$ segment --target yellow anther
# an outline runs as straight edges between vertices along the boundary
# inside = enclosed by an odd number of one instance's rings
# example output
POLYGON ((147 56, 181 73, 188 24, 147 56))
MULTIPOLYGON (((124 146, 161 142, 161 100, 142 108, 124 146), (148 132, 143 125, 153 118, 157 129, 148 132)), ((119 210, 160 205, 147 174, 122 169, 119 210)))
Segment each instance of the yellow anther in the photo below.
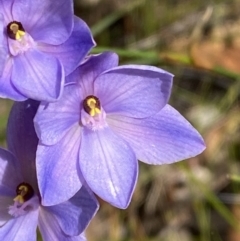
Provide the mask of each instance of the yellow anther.
POLYGON ((21 195, 25 196, 24 195, 28 192, 28 187, 25 185, 21 185, 18 189, 20 192, 21 190, 21 195))
POLYGON ((16 40, 21 40, 21 38, 25 35, 25 31, 21 23, 16 21, 12 21, 14 22, 10 22, 7 26, 7 33, 9 38, 16 40))
POLYGON ((17 39, 15 40, 20 40, 22 37, 23 36, 25 35, 25 32, 20 30, 18 30, 15 37, 17 39))
POLYGON ((20 31, 20 27, 19 24, 18 24, 14 22, 10 25, 11 32, 12 31, 15 36, 16 41, 17 40, 20 40, 23 35, 24 37, 25 33, 25 32, 21 30, 20 31))
POLYGON ((14 22, 12 24, 11 22, 9 29, 10 27, 11 32, 12 31, 15 35, 19 29, 19 24, 18 24, 14 22))
POLYGON ((97 108, 93 108, 95 109, 91 109, 89 114, 93 117, 94 116, 97 114, 101 113, 101 111, 97 108))
POLYGON ((17 195, 14 199, 14 201, 16 201, 22 204, 23 203, 32 198, 34 194, 34 191, 32 187, 27 183, 23 183, 25 182, 21 183, 17 186, 16 191, 16 195, 17 195))
POLYGON ((101 112, 100 108, 98 107, 99 105, 98 101, 94 98, 90 98, 86 100, 87 103, 86 103, 89 108, 89 113, 92 117, 96 115, 96 114, 100 114, 101 112))
POLYGON ((24 200, 23 196, 19 195, 17 195, 13 200, 16 202, 17 201, 22 204, 23 202, 24 204, 24 200))
POLYGON ((18 194, 14 199, 14 201, 17 201, 22 204, 22 202, 23 204, 25 199, 24 198, 26 194, 27 194, 29 190, 27 186, 26 185, 22 185, 18 187, 17 194, 18 194))

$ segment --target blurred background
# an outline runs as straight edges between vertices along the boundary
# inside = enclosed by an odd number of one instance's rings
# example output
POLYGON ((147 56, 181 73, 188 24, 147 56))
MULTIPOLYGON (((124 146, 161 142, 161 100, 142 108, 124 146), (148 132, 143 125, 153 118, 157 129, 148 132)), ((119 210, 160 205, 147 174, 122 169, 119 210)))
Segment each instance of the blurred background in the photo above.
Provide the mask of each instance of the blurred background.
POLYGON ((101 201, 101 208, 88 229, 87 234, 89 241, 240 241, 240 110, 240 0, 119 0, 75 0, 75 13, 87 22, 93 32, 97 45, 92 53, 99 53, 109 49, 119 54, 121 64, 135 63, 158 66, 169 71, 175 75, 174 82, 170 104, 185 116, 199 131, 204 137, 207 147, 204 153, 194 158, 171 165, 155 166, 148 166, 141 163, 138 183, 131 204, 127 210, 119 210, 101 201))
MULTIPOLYGON (((83 19, 91 28, 98 46, 91 52, 96 53, 112 50, 119 54, 121 64, 144 64, 157 66, 169 71, 175 75, 170 104, 174 107, 192 123, 204 137, 207 147, 204 153, 194 158, 170 165, 156 166, 149 166, 140 162, 140 171, 138 183, 130 206, 125 210, 119 210, 100 200, 101 206, 100 210, 88 228, 87 235, 89 241, 240 241, 240 80, 240 0, 75 0, 75 13, 83 19)), ((5 100, 1 100, 0 109, 0 141, 4 143, 7 118, 12 102, 5 100)))

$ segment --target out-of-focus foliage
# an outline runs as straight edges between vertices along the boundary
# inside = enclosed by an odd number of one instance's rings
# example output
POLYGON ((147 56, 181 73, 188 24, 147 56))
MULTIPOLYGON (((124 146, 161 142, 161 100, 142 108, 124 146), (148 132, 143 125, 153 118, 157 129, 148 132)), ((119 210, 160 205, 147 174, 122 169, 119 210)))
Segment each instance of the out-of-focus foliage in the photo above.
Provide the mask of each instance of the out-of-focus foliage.
POLYGON ((240 200, 239 192, 240 158, 240 108, 239 103, 240 81, 240 0, 214 0, 210 1, 172 0, 76 0, 76 13, 90 25, 98 46, 92 53, 97 53, 108 50, 116 51, 120 56, 121 64, 133 63, 154 65, 166 69, 175 74, 174 86, 170 103, 189 119, 205 138, 207 146, 206 151, 198 157, 172 165, 158 166, 148 166, 141 163, 139 181, 131 205, 127 210, 118 210, 101 201, 101 210, 94 219, 87 232, 90 241, 207 241, 240 241, 239 225, 240 211, 238 204, 240 200))
MULTIPOLYGON (((95 39, 98 45, 92 52, 97 53, 108 50, 116 51, 120 56, 121 64, 133 63, 154 65, 166 69, 175 74, 175 80, 170 103, 190 120, 205 138, 207 149, 202 155, 173 165, 155 166, 140 165, 139 181, 130 206, 127 210, 119 210, 101 201, 101 209, 87 230, 88 241, 240 241, 240 235, 240 128, 240 101, 239 97, 240 89, 240 0, 214 0, 210 1, 194 0, 75 0, 75 12, 89 24, 94 34, 95 39)), ((0 111, 0 136, 2 145, 5 145, 5 129, 11 102, 6 100, 1 100, 0 111)))

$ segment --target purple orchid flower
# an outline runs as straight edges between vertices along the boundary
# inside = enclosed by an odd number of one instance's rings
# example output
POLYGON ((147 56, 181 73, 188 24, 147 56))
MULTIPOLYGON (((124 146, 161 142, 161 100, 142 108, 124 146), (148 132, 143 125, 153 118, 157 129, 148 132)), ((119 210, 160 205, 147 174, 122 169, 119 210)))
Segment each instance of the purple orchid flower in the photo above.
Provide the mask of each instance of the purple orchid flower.
POLYGON ((170 94, 173 75, 156 67, 137 65, 118 66, 118 56, 113 53, 105 53, 98 55, 92 56, 70 75, 69 74, 63 95, 58 102, 40 106, 35 118, 35 128, 40 140, 37 152, 36 166, 37 166, 39 188, 43 199, 43 203, 47 205, 58 203, 66 199, 66 189, 70 197, 80 188, 82 177, 86 180, 90 188, 101 198, 119 208, 126 208, 129 203, 136 183, 138 172, 138 159, 148 164, 168 164, 192 157, 202 152, 205 148, 204 141, 198 132, 173 108, 167 104, 170 94), (54 173, 58 173, 61 179, 56 179, 54 173), (52 196, 53 190, 58 195, 52 196))
MULTIPOLYGON (((38 140, 33 125, 33 118, 36 112, 38 106, 37 102, 30 100, 23 102, 15 103, 10 114, 7 132, 7 141, 9 151, 0 148, 0 202, 1 206, 0 211, 0 240, 23 241, 36 241, 36 230, 38 226, 44 241, 51 241, 55 240, 68 241, 82 241, 86 240, 83 232, 98 209, 98 203, 92 193, 84 186, 70 199, 58 205, 45 207, 41 203, 41 198, 39 194, 36 176, 35 159, 38 140)), ((53 197, 56 194, 52 193, 53 197)))
POLYGON ((17 101, 21 101, 30 98, 37 100, 50 102, 55 101, 60 97, 64 84, 65 76, 72 72, 80 63, 88 52, 95 44, 92 38, 91 32, 85 22, 73 15, 73 0, 60 0, 56 1, 48 0, 0 0, 0 97, 5 98, 9 98, 17 101))

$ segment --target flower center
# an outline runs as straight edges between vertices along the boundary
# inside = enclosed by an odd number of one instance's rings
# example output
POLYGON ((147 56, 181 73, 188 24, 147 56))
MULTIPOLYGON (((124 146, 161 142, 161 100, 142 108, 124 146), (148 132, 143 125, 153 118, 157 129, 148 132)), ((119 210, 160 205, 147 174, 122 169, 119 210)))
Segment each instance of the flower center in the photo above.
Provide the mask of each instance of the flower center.
POLYGON ((14 204, 9 207, 9 214, 15 217, 21 216, 25 214, 30 211, 35 210, 39 205, 39 198, 35 193, 31 185, 27 183, 23 182, 24 183, 21 183, 17 186, 16 191, 17 196, 13 199, 14 203, 14 204))
POLYGON ((100 102, 98 98, 92 95, 89 95, 91 96, 87 96, 84 100, 83 103, 83 107, 86 112, 91 116, 93 117, 96 116, 96 115, 101 113, 101 107, 100 102))
POLYGON ((14 40, 20 40, 25 34, 25 30, 20 22, 14 21, 12 22, 10 22, 7 26, 7 33, 8 37, 14 40))
POLYGON ((81 121, 82 125, 94 131, 97 130, 105 128, 107 125, 105 118, 106 120, 106 114, 102 107, 101 106, 100 100, 95 96, 93 95, 89 95, 91 96, 88 96, 83 100, 81 114, 81 121))
POLYGON ((9 50, 12 56, 16 56, 19 54, 21 54, 27 51, 31 48, 33 48, 37 45, 36 44, 34 40, 25 30, 21 22, 13 21, 8 24, 6 28, 8 39, 9 50))
POLYGON ((17 201, 22 204, 23 203, 27 201, 33 197, 34 195, 34 191, 32 187, 27 183, 22 183, 18 185, 16 189, 17 196, 14 199, 14 201, 17 201))

